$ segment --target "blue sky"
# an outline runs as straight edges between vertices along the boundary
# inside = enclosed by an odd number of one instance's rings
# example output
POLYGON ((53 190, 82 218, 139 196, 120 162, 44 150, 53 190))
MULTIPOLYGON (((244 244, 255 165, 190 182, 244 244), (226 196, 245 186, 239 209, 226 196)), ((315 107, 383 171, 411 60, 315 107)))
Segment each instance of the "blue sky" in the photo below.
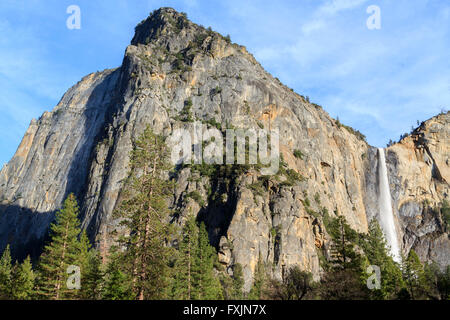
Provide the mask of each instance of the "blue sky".
POLYGON ((114 0, 103 1, 66 0, 1 0, 0 6, 0 124, 2 131, 0 137, 0 166, 11 158, 32 118, 38 118, 44 111, 53 109, 66 90, 88 73, 120 66, 126 46, 130 43, 134 30, 134 26, 155 9, 165 5, 186 12, 191 20, 225 34, 230 34, 233 41, 246 46, 268 71, 299 93, 310 97, 311 101, 320 104, 334 117, 366 134, 369 143, 375 146, 384 146, 391 137, 395 141, 403 132, 409 132, 417 120, 425 120, 450 107, 450 0, 347 0, 247 1, 243 0, 209 1, 192 0, 176 1, 114 0), (81 8, 81 30, 70 30, 66 28, 67 7, 74 4, 81 8), (381 10, 381 30, 369 30, 365 24, 370 15, 366 11, 370 5, 378 5, 381 10))

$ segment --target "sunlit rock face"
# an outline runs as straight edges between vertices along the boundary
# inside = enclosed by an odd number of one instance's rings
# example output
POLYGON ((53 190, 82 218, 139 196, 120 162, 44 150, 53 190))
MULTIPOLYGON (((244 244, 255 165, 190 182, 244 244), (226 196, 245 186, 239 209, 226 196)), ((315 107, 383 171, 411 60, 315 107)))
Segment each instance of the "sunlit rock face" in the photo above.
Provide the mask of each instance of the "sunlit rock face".
POLYGON ((408 253, 411 248, 415 250, 423 261, 432 260, 438 262, 441 266, 448 265, 450 260, 450 240, 442 216, 435 210, 440 207, 445 199, 449 199, 450 189, 449 185, 450 177, 450 113, 446 112, 422 123, 413 133, 388 149, 387 158, 393 205, 398 221, 404 253, 408 253))
MULTIPOLYGON (((170 8, 163 8, 153 13, 136 27, 136 33, 119 68, 88 75, 68 91, 53 111, 44 113, 40 119, 32 121, 14 157, 0 172, 0 250, 10 243, 14 254, 20 258, 28 254, 38 255, 55 212, 69 193, 76 193, 81 209, 80 218, 91 239, 104 255, 114 239, 111 233, 119 227, 112 214, 119 201, 124 178, 129 170, 129 155, 133 141, 149 124, 155 132, 168 136, 177 128, 189 128, 190 124, 179 119, 187 100, 192 102, 192 115, 195 120, 212 123, 212 119, 223 127, 279 129, 281 154, 287 166, 305 178, 291 185, 279 183, 287 179, 283 174, 271 176, 260 193, 254 190, 261 172, 253 169, 235 179, 226 175, 214 176, 201 175, 187 167, 176 173, 177 184, 170 205, 177 213, 173 223, 182 224, 190 213, 207 223, 211 242, 218 250, 219 260, 229 271, 236 262, 243 266, 246 290, 250 287, 252 276, 258 261, 266 263, 275 277, 280 278, 289 267, 296 265, 313 273, 316 279, 320 277, 319 255, 327 256, 330 240, 323 223, 323 213, 344 215, 352 227, 361 233, 367 231, 368 221, 378 215, 377 151, 351 130, 330 117, 320 106, 311 103, 267 73, 247 50, 216 33, 190 22, 181 14, 170 8), (186 195, 196 190, 203 199, 202 204, 186 195)), ((449 114, 430 119, 415 134, 387 149, 386 159, 394 212, 403 251, 415 247, 422 259, 434 259, 443 264, 449 257, 448 238, 437 215, 424 207, 423 200, 435 206, 448 197, 449 185, 449 114)))

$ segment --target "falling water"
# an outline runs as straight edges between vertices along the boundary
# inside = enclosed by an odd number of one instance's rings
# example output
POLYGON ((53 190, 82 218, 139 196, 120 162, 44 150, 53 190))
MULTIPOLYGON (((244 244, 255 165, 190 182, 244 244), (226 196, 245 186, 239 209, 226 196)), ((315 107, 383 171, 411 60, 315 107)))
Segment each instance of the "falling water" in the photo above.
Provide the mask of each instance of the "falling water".
POLYGON ((380 219, 380 225, 385 235, 387 242, 390 247, 391 254, 396 262, 400 262, 400 252, 397 235, 394 222, 394 217, 392 208, 391 197, 388 178, 385 157, 384 149, 380 148, 378 149, 379 161, 378 171, 379 173, 379 197, 380 219))

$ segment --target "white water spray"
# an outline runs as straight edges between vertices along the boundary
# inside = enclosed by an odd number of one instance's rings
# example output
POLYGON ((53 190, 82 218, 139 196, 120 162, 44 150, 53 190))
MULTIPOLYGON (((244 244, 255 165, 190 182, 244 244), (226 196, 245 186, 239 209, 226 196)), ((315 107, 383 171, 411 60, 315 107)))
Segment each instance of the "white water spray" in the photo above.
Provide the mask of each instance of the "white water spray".
POLYGON ((391 255, 396 262, 400 262, 401 260, 400 252, 397 235, 394 222, 394 217, 392 208, 391 197, 388 178, 384 149, 378 147, 379 162, 378 166, 379 178, 379 198, 380 220, 380 226, 383 231, 390 249, 391 255))

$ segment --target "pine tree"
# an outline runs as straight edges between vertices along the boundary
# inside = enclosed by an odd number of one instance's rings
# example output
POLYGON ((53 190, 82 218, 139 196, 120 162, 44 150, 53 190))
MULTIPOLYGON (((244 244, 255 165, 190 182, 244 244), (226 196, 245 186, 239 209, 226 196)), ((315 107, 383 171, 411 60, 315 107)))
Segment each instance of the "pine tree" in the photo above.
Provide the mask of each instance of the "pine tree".
POLYGON ((229 274, 224 271, 226 270, 221 270, 221 272, 219 272, 219 279, 222 291, 222 296, 223 296, 225 300, 234 300, 233 293, 233 279, 229 274))
POLYGON ((16 300, 28 300, 33 298, 34 292, 35 280, 36 276, 32 268, 31 260, 29 255, 22 264, 17 264, 14 270, 13 276, 12 287, 12 297, 16 300))
POLYGON ((131 153, 131 171, 122 191, 122 201, 116 213, 116 217, 121 219, 123 225, 130 232, 118 241, 127 248, 123 253, 127 269, 132 281, 132 289, 139 300, 164 298, 168 281, 168 263, 172 250, 166 245, 172 234, 172 229, 168 221, 169 212, 167 203, 167 199, 172 196, 173 183, 165 175, 171 168, 168 161, 168 153, 163 138, 154 134, 148 126, 142 135, 135 143, 134 149, 131 153))
POLYGON ((173 298, 179 300, 189 300, 194 299, 194 281, 195 283, 194 273, 198 270, 195 270, 195 257, 197 252, 198 238, 199 236, 198 227, 194 216, 190 216, 186 221, 182 230, 181 241, 179 242, 179 246, 177 254, 177 259, 175 263, 175 276, 173 284, 172 295, 173 298))
POLYGON ((445 268, 443 272, 438 272, 437 277, 436 286, 439 293, 441 301, 442 300, 449 300, 450 298, 450 265, 445 268))
POLYGON ((207 300, 214 300, 223 299, 219 278, 214 275, 214 263, 217 258, 217 254, 214 247, 211 246, 209 242, 209 237, 204 223, 202 222, 199 228, 197 249, 195 250, 194 271, 194 299, 207 300))
POLYGON ((77 237, 81 233, 80 224, 77 217, 79 210, 74 194, 70 194, 63 204, 63 208, 56 214, 55 222, 51 224, 51 240, 49 244, 45 246, 39 262, 39 278, 38 280, 39 294, 42 298, 58 300, 61 299, 72 299, 77 297, 78 289, 69 289, 67 285, 68 276, 67 271, 70 265, 81 267, 80 252, 81 254, 81 246, 77 237))
POLYGON ((10 250, 9 244, 4 251, 0 260, 0 300, 6 300, 12 298, 11 286, 12 280, 12 266, 10 250))
POLYGON ((344 216, 340 215, 336 219, 332 220, 327 230, 330 234, 332 238, 331 253, 332 257, 331 262, 333 269, 352 269, 359 272, 361 268, 361 257, 355 250, 355 245, 358 239, 358 235, 347 223, 344 216))
POLYGON ((370 291, 370 296, 374 299, 392 299, 401 289, 404 285, 401 270, 390 255, 389 256, 388 246, 383 233, 376 219, 373 219, 369 224, 368 233, 365 235, 361 244, 368 261, 368 265, 374 265, 380 267, 380 289, 375 289, 370 291))
POLYGON ((232 288, 232 299, 237 300, 242 300, 243 298, 243 288, 244 284, 243 273, 242 265, 238 263, 236 263, 233 267, 232 288))
POLYGON ((307 296, 313 290, 315 286, 312 273, 305 271, 301 270, 298 266, 293 266, 295 267, 290 268, 288 273, 283 280, 283 284, 286 289, 287 296, 287 300, 301 300, 307 296))
POLYGON ((97 300, 101 299, 102 295, 102 290, 104 274, 102 270, 102 264, 100 256, 97 250, 91 249, 88 253, 86 264, 82 270, 82 279, 81 294, 81 298, 85 300, 97 300))
POLYGON ((253 279, 253 283, 249 293, 248 294, 248 299, 253 300, 258 300, 263 299, 263 296, 267 286, 268 282, 266 270, 264 263, 262 261, 261 256, 259 256, 258 262, 255 269, 253 279))
POLYGON ((127 272, 123 270, 124 265, 123 261, 124 257, 120 254, 113 248, 110 253, 109 260, 106 271, 104 276, 105 282, 104 287, 102 291, 102 295, 103 299, 110 300, 132 300, 136 299, 136 294, 132 290, 132 284, 130 276, 127 272))
POLYGON ((422 264, 419 259, 415 251, 411 249, 407 258, 405 260, 403 257, 403 265, 402 267, 403 277, 406 284, 406 287, 412 300, 419 299, 423 299, 426 295, 429 290, 424 269, 422 264))
MULTIPOLYGON (((92 248, 92 246, 85 231, 83 230, 79 238, 79 246, 78 259, 80 266, 82 274, 83 274, 84 270, 88 267, 89 261, 89 253, 92 248)), ((83 279, 80 280, 83 281, 83 279)))
POLYGON ((203 222, 198 226, 195 217, 191 216, 187 220, 182 230, 181 239, 179 245, 176 262, 174 267, 175 271, 175 275, 172 287, 172 296, 174 299, 195 300, 199 299, 204 300, 214 300, 223 299, 223 295, 221 285, 219 279, 214 272, 214 263, 217 258, 216 250, 210 245, 207 231, 203 222))
POLYGON ((329 264, 325 265, 327 271, 322 278, 319 289, 320 295, 322 299, 331 300, 337 299, 338 300, 367 299, 367 288, 364 279, 364 267, 365 262, 362 256, 356 250, 356 244, 359 239, 357 232, 352 229, 346 221, 344 216, 339 216, 328 223, 327 230, 332 238, 331 251, 331 260, 329 264))

